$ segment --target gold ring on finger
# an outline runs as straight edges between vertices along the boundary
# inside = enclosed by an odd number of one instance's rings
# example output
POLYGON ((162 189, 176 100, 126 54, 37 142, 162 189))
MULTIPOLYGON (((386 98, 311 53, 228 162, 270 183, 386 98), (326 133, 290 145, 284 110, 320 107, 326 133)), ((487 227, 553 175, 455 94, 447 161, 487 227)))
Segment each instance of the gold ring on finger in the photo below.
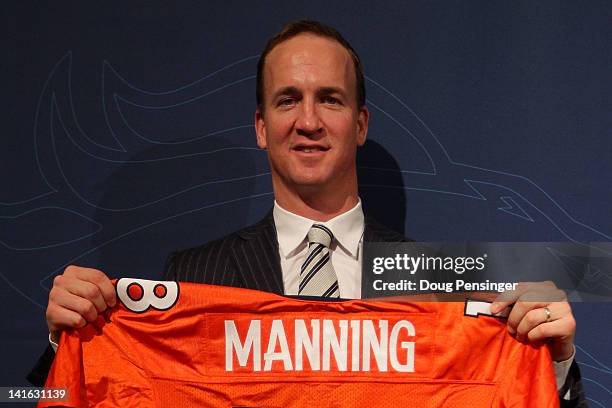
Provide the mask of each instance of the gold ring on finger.
POLYGON ((544 307, 543 309, 546 315, 546 322, 549 322, 551 318, 551 313, 548 307, 544 307))

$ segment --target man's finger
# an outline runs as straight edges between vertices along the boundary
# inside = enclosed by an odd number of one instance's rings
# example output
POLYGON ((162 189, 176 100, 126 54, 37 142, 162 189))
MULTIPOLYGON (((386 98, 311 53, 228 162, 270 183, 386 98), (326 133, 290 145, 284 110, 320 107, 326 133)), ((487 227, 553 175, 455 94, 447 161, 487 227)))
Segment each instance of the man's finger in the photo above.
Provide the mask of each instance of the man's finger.
POLYGON ((84 326, 88 323, 83 316, 76 312, 57 305, 49 305, 47 311, 47 320, 49 331, 57 335, 59 331, 68 328, 79 328, 84 326))
POLYGON ((552 303, 545 306, 534 308, 526 312, 516 328, 516 336, 518 340, 523 341, 529 332, 539 325, 548 323, 557 320, 562 317, 560 305, 555 303, 552 303))
POLYGON ((100 275, 97 275, 95 283, 97 284, 108 306, 113 307, 116 305, 116 292, 115 287, 107 276, 100 271, 100 275))
POLYGON ((497 313, 501 311, 512 304, 516 302, 516 300, 532 287, 533 282, 519 282, 515 290, 505 291, 500 294, 491 305, 491 313, 497 313))
POLYGON ((519 298, 515 299, 511 310, 508 316, 508 328, 511 333, 515 333, 520 322, 529 311, 535 308, 547 306, 549 302, 542 300, 548 298, 543 291, 536 290, 537 286, 531 287, 530 285, 529 290, 524 291, 519 298))
POLYGON ((516 290, 506 291, 500 294, 491 305, 491 309, 492 313, 497 313, 516 302, 528 294, 530 300, 536 302, 548 301, 547 302, 561 301, 565 299, 565 293, 557 288, 554 282, 548 281, 542 282, 522 282, 518 284, 516 290))
MULTIPOLYGON (((570 310, 569 305, 565 300, 565 292, 558 289, 544 288, 540 287, 540 290, 533 290, 525 292, 515 303, 512 308, 508 317, 508 328, 509 332, 514 334, 518 329, 519 324, 530 311, 534 309, 548 307, 551 312, 554 310, 555 314, 555 319, 561 318, 570 310)), ((529 319, 534 319, 533 314, 529 319)))
POLYGON ((90 282, 98 286, 106 304, 111 307, 114 307, 116 303, 116 294, 114 286, 106 274, 96 269, 73 266, 68 266, 63 274, 67 277, 72 277, 90 282))
MULTIPOLYGON (((55 303, 57 307, 61 308, 56 311, 57 315, 53 315, 54 324, 63 324, 65 321, 64 315, 64 310, 72 311, 77 313, 81 316, 88 322, 94 321, 98 315, 97 309, 94 303, 82 297, 70 293, 66 293, 59 297, 55 303)), ((70 328, 75 326, 66 326, 70 328)))
MULTIPOLYGON (((103 312, 108 306, 98 286, 90 282, 86 281, 70 280, 69 282, 65 283, 63 289, 69 293, 85 299, 92 302, 98 312, 103 312)), ((55 302, 62 303, 61 298, 56 297, 55 302)))
MULTIPOLYGON (((548 306, 548 302, 531 302, 518 300, 514 305, 508 316, 507 324, 509 332, 513 334, 517 332, 518 327, 521 322, 531 310, 548 306)), ((533 315, 529 318, 535 320, 535 316, 533 315)))
POLYGON ((567 316, 564 318, 538 325, 527 333, 527 338, 530 342, 537 341, 542 341, 551 338, 555 338, 568 336, 568 332, 570 332, 575 325, 575 322, 567 316))

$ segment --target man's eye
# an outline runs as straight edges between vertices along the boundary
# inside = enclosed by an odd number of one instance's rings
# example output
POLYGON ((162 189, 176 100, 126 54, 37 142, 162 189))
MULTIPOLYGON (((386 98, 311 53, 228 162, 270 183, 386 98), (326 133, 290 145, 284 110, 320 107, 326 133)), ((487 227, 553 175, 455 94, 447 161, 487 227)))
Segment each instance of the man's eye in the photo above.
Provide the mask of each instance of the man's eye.
POLYGON ((294 104, 295 102, 296 101, 292 98, 283 98, 278 102, 278 106, 290 106, 294 104))
POLYGON ((330 96, 326 96, 323 98, 323 102, 329 104, 339 104, 340 102, 337 98, 330 96))

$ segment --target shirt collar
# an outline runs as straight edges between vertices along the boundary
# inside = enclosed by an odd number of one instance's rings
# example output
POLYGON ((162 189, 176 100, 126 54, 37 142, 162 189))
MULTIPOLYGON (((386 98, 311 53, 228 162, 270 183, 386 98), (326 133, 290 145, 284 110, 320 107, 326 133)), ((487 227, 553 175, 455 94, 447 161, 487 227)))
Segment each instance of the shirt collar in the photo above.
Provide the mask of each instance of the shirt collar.
POLYGON ((352 257, 357 258, 359 246, 364 230, 364 216, 360 198, 357 204, 350 210, 331 219, 326 222, 320 222, 312 220, 290 212, 284 209, 275 201, 273 211, 273 215, 277 233, 277 237, 281 254, 285 257, 290 257, 293 253, 305 239, 312 225, 316 223, 324 225, 331 229, 339 245, 349 253, 352 257))

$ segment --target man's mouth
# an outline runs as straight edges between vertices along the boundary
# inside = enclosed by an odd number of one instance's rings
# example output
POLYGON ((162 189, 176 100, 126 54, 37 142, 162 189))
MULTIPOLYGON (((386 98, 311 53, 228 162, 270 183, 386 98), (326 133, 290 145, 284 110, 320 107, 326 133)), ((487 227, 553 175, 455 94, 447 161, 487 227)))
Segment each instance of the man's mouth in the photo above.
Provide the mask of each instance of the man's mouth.
POLYGON ((301 152, 307 153, 320 152, 324 152, 330 149, 322 146, 296 146, 292 149, 301 152))

